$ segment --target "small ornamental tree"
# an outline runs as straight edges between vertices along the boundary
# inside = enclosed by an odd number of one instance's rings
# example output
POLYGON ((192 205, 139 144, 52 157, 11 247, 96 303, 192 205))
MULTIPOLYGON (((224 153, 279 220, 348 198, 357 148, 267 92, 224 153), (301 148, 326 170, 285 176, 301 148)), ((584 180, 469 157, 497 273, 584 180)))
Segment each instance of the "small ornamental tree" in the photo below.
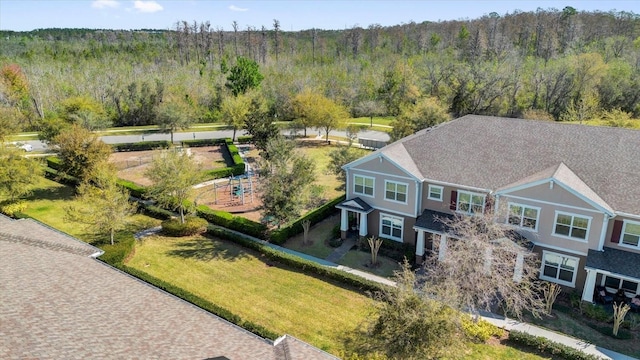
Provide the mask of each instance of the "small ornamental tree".
POLYGON ((618 303, 614 303, 613 307, 614 311, 614 315, 613 318, 614 322, 612 332, 613 336, 618 336, 619 328, 623 322, 630 307, 629 305, 622 302, 618 303))
POLYGON ((106 162, 113 150, 111 146, 102 142, 97 135, 77 124, 73 124, 54 137, 50 147, 54 149, 61 161, 60 170, 67 175, 73 176, 81 180, 85 180, 94 170, 98 166, 106 162))
POLYGON ((186 202, 194 197, 194 192, 193 186, 200 182, 202 178, 198 163, 190 156, 186 152, 178 151, 175 147, 165 151, 159 156, 155 158, 145 174, 153 183, 148 192, 149 196, 155 200, 159 205, 169 207, 179 212, 180 217, 180 221, 183 225, 185 221, 186 202))
POLYGON ((542 291, 544 296, 545 304, 545 312, 547 315, 551 315, 553 305, 555 302, 557 297, 560 293, 562 289, 558 284, 549 282, 545 282, 545 283, 542 287, 542 291))

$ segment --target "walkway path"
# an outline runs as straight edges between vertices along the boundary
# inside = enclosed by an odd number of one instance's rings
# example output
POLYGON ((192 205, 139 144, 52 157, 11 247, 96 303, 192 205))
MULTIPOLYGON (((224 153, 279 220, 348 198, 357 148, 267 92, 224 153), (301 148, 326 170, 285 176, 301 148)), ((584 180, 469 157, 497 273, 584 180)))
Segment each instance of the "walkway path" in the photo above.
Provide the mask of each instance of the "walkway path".
MULTIPOLYGON (((633 360, 637 358, 628 356, 603 348, 569 336, 526 323, 521 322, 490 313, 484 313, 480 316, 485 320, 499 327, 509 331, 515 330, 537 336, 546 338, 552 341, 566 345, 592 355, 598 356, 604 359, 621 360, 633 360)), ((390 286, 396 286, 395 282, 383 277, 378 276, 334 263, 343 256, 355 243, 355 239, 348 239, 339 247, 325 259, 318 258, 273 244, 268 242, 230 229, 225 228, 223 229, 277 250, 311 261, 315 262, 321 265, 335 268, 342 271, 356 275, 371 281, 390 286)), ((148 229, 135 234, 136 239, 159 232, 159 227, 156 228, 148 229)))

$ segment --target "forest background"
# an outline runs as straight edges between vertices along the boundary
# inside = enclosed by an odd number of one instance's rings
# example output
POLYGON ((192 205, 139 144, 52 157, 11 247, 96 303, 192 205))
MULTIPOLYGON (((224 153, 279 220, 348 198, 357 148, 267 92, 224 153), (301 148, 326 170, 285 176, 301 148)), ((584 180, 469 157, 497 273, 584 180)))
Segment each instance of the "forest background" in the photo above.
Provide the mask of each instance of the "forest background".
POLYGON ((602 119, 612 126, 627 126, 640 116, 640 16, 631 12, 582 12, 570 7, 499 15, 493 12, 479 19, 401 24, 389 27, 376 25, 339 30, 282 31, 277 20, 267 26, 242 28, 234 21, 231 31, 224 31, 219 23, 179 21, 169 30, 143 30, 43 29, 26 32, 0 31, 0 119, 21 123, 22 130, 38 130, 48 122, 57 120, 95 122, 107 127, 157 124, 159 106, 164 102, 178 102, 187 108, 193 122, 221 122, 221 103, 233 94, 225 85, 230 70, 241 56, 256 62, 264 79, 254 95, 263 98, 269 116, 278 121, 294 120, 297 116, 292 101, 297 94, 307 91, 321 94, 346 107, 352 116, 397 116, 405 108, 425 98, 440 103, 453 117, 475 114, 568 121, 602 119))

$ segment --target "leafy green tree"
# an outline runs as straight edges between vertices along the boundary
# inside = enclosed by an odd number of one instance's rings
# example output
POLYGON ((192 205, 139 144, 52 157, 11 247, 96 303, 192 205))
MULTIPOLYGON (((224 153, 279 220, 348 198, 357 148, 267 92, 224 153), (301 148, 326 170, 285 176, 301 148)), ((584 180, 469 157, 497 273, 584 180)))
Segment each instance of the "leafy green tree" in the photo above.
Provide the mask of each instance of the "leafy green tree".
POLYGON ((386 106, 388 114, 394 116, 398 115, 403 107, 414 102, 420 96, 420 92, 418 88, 415 84, 413 72, 409 66, 402 64, 397 64, 383 71, 383 81, 378 90, 378 94, 386 106))
POLYGON ((241 94, 245 94, 248 90, 257 88, 265 77, 260 73, 258 64, 253 60, 243 57, 238 57, 236 64, 230 70, 227 80, 226 85, 231 91, 234 96, 237 96, 241 94))
POLYGON ((401 271, 397 273, 395 278, 397 286, 387 288, 376 295, 375 311, 371 320, 354 339, 350 339, 350 347, 356 349, 356 353, 368 357, 374 357, 382 355, 389 359, 438 359, 454 353, 458 353, 464 348, 463 335, 460 329, 460 320, 458 314, 445 304, 420 295, 416 290, 417 282, 416 276, 406 261, 401 271))
POLYGON ((73 176, 81 180, 85 180, 94 169, 105 164, 113 150, 111 146, 101 141, 97 135, 77 124, 74 124, 65 129, 52 139, 51 144, 61 162, 59 170, 68 175, 73 176))
POLYGON ((254 96, 252 99, 249 112, 245 121, 244 127, 247 132, 252 138, 252 143, 261 151, 266 151, 266 146, 270 139, 277 137, 280 133, 279 129, 267 112, 268 110, 263 97, 259 96, 254 96))
POLYGON ((269 140, 261 162, 261 188, 263 208, 262 215, 265 221, 278 227, 290 221, 299 217, 302 210, 305 206, 309 196, 309 189, 314 180, 315 163, 302 154, 295 150, 295 142, 285 139, 281 135, 269 140))
POLYGON ((180 220, 183 225, 185 221, 186 201, 194 198, 194 191, 193 186, 200 182, 202 178, 202 174, 199 169, 199 165, 190 155, 185 152, 181 152, 176 149, 170 149, 165 151, 159 156, 155 158, 145 174, 153 183, 149 190, 149 196, 155 200, 161 206, 166 206, 178 211, 180 215, 180 220))
POLYGON ((250 97, 244 94, 240 94, 237 96, 227 96, 222 102, 220 112, 224 122, 233 128, 233 135, 232 140, 235 141, 236 134, 237 130, 242 128, 245 124, 250 110, 251 101, 250 97))
POLYGON ((100 103, 89 97, 85 96, 78 96, 65 99, 59 106, 58 114, 60 118, 70 124, 75 123, 80 125, 89 130, 94 130, 103 129, 111 125, 111 121, 107 117, 104 108, 100 103))
POLYGON ((20 115, 18 111, 14 108, 6 107, 0 107, 0 147, 3 146, 9 136, 20 131, 21 128, 20 123, 20 115))
POLYGON ((25 196, 30 194, 33 188, 34 180, 40 176, 42 172, 42 167, 36 161, 24 157, 21 152, 13 148, 7 148, 0 145, 0 199, 4 199, 9 202, 13 202, 25 196))
POLYGON ((327 165, 327 171, 330 173, 335 175, 341 183, 340 189, 344 189, 346 181, 346 172, 343 168, 343 166, 358 159, 366 154, 364 150, 353 147, 350 141, 348 145, 339 144, 337 148, 329 153, 329 162, 327 165))
POLYGON ((174 139, 174 132, 187 129, 191 126, 193 113, 190 110, 189 106, 174 102, 164 102, 158 107, 157 123, 161 132, 170 132, 170 140, 173 145, 174 139))
POLYGON ((303 128, 305 138, 307 135, 306 129, 314 124, 316 120, 316 114, 313 112, 317 110, 315 105, 321 102, 322 94, 306 89, 299 93, 292 99, 291 103, 293 115, 299 128, 303 128))
POLYGON ((100 167, 94 168, 92 172, 79 186, 77 190, 77 205, 66 208, 66 213, 69 220, 85 224, 89 228, 99 234, 109 234, 110 242, 113 246, 115 234, 118 230, 123 230, 128 223, 130 215, 134 214, 136 210, 136 205, 128 200, 130 196, 127 190, 117 184, 117 178, 115 169, 107 164, 100 167))
POLYGON ((115 126, 127 126, 150 125, 156 123, 158 106, 162 103, 164 94, 164 83, 156 79, 154 88, 148 81, 143 81, 139 84, 138 82, 131 82, 125 90, 118 89, 112 90, 110 93, 115 109, 114 120, 115 126))
POLYGON ((450 115, 446 111, 444 107, 440 105, 436 99, 431 97, 425 97, 417 101, 415 105, 409 105, 403 108, 401 113, 395 121, 390 124, 393 128, 390 134, 391 141, 395 141, 425 128, 431 127, 450 119, 450 115))
POLYGON ((357 116, 365 116, 370 118, 370 127, 374 126, 373 125, 373 117, 381 115, 384 113, 384 108, 381 103, 374 100, 367 100, 359 102, 354 109, 357 116))
POLYGON ((344 107, 327 98, 323 95, 307 90, 298 94, 293 100, 293 109, 298 121, 304 125, 305 129, 305 137, 306 135, 306 127, 311 126, 324 130, 325 134, 325 138, 328 142, 328 136, 330 131, 344 126, 345 120, 348 116, 348 113, 344 107))

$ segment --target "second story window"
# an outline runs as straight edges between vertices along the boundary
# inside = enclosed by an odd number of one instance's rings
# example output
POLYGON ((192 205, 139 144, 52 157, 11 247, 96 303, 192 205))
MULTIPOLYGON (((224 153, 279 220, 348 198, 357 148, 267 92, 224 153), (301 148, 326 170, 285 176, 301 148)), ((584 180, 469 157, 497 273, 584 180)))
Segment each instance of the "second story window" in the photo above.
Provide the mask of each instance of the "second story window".
POLYGON ((457 191, 457 211, 469 214, 480 213, 484 212, 485 200, 485 195, 483 194, 469 192, 463 191, 457 191))
POLYGON ((442 186, 430 185, 428 187, 428 199, 431 200, 442 201, 443 199, 443 191, 444 191, 442 186))
POLYGON ((406 184, 389 181, 385 181, 385 199, 388 200, 406 203, 407 199, 407 186, 406 184))
POLYGON ((588 235, 590 220, 588 217, 573 214, 558 212, 556 212, 556 217, 554 229, 554 235, 562 236, 582 240, 587 240, 588 235))
POLYGON ((509 213, 508 222, 509 224, 524 228, 529 228, 537 232, 537 228, 539 216, 539 208, 521 204, 509 203, 509 213))
POLYGON ((624 226, 622 230, 621 241, 622 244, 636 247, 640 246, 640 223, 625 221, 624 226))
POLYGON ((374 178, 357 175, 354 175, 354 193, 369 196, 373 196, 374 192, 374 178))

